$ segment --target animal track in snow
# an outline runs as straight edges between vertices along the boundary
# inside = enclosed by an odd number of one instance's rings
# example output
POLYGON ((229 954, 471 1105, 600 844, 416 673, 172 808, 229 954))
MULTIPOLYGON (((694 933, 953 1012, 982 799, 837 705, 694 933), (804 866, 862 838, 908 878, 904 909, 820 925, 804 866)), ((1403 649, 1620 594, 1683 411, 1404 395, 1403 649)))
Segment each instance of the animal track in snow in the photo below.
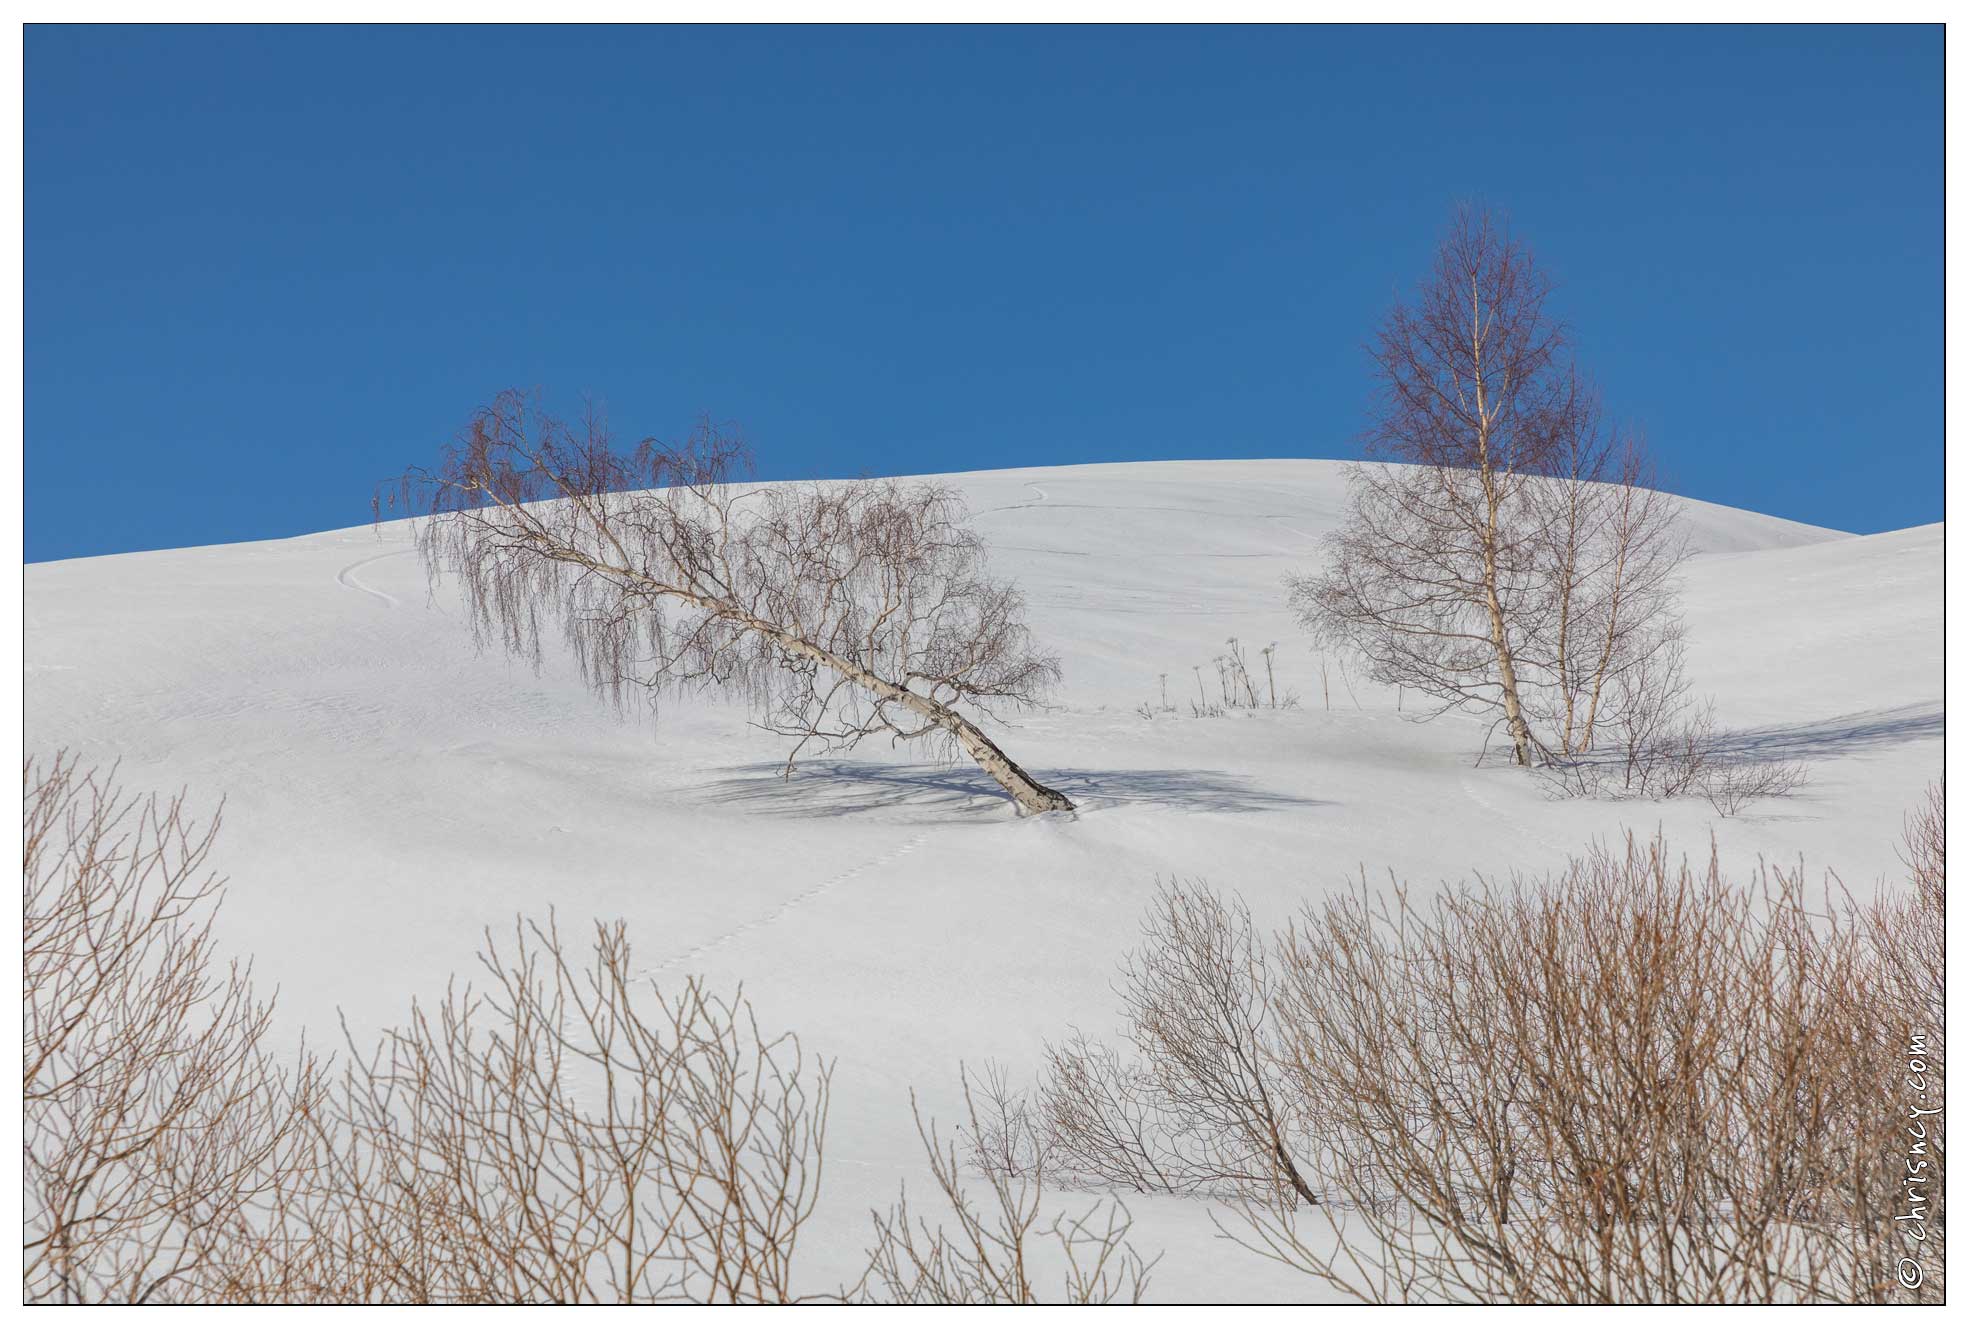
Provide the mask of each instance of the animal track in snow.
POLYGON ((926 830, 878 856, 843 871, 790 897, 765 913, 642 971, 647 976, 673 967, 723 945, 743 935, 773 923, 794 909, 873 870, 894 862, 909 854, 929 837, 926 830))

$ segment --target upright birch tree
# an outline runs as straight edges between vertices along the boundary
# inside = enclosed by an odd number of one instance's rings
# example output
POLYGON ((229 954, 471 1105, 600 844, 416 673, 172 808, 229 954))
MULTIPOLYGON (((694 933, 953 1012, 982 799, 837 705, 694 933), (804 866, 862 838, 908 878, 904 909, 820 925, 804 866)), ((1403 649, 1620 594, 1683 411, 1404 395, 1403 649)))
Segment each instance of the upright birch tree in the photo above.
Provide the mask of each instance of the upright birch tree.
POLYGON ((1526 250, 1490 212, 1460 208, 1439 248, 1432 271, 1411 299, 1394 307, 1370 347, 1379 392, 1365 440, 1369 463, 1351 468, 1349 519, 1334 538, 1328 570, 1293 582, 1293 601, 1312 625, 1363 654, 1376 678, 1434 697, 1445 708, 1493 709, 1507 728, 1515 762, 1530 765, 1534 747, 1517 666, 1524 619, 1537 601, 1529 485, 1550 467, 1553 413, 1565 401, 1564 330, 1545 308, 1551 287, 1526 250))
POLYGON ((1597 393, 1571 360, 1566 329, 1547 309, 1551 286, 1525 247, 1487 210, 1459 209, 1418 292, 1391 312, 1370 348, 1378 391, 1366 436, 1367 462, 1350 468, 1348 517, 1329 538, 1325 568, 1287 580, 1292 604, 1315 634, 1363 658, 1376 680, 1435 699, 1423 718, 1456 708, 1490 714, 1506 729, 1515 763, 1578 758, 1611 722, 1626 732, 1658 729, 1684 705, 1676 573, 1687 553, 1676 500, 1659 489, 1639 437, 1608 425, 1597 393))

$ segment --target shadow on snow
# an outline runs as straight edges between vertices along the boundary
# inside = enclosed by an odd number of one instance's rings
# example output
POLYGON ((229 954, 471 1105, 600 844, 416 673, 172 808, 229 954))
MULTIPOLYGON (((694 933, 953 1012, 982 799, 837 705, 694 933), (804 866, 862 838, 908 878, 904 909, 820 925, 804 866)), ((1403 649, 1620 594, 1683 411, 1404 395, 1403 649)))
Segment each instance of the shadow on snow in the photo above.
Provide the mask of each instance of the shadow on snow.
POLYGON ((1724 755, 1742 759, 1804 760, 1847 755, 1943 735, 1944 707, 1936 701, 1853 713, 1798 725, 1726 732, 1719 736, 1719 747, 1724 755))
MULTIPOLYGON (((754 808, 769 815, 792 817, 844 816, 897 808, 938 811, 967 817, 1010 806, 1009 798, 985 772, 965 765, 899 764, 823 759, 800 762, 791 779, 783 779, 779 762, 764 762, 725 768, 729 777, 694 787, 689 795, 697 801, 754 808)), ((1083 812, 1124 804, 1150 804, 1182 811, 1250 812, 1322 806, 1324 801, 1259 788, 1230 772, 1184 769, 1140 770, 1035 769, 1034 777, 1069 796, 1083 812)))

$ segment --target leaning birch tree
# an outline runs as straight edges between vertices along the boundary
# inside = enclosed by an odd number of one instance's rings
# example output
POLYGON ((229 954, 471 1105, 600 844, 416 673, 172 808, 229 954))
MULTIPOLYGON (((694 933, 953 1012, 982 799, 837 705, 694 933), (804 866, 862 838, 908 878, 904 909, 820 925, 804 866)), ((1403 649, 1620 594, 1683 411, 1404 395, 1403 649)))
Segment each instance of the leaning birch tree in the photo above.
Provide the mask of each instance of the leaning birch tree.
POLYGON ((1035 648, 1016 588, 993 578, 958 495, 943 486, 889 480, 759 486, 738 483, 745 452, 731 433, 702 423, 682 446, 646 440, 630 452, 614 448, 606 423, 592 411, 571 425, 543 414, 520 393, 508 392, 480 411, 435 467, 413 469, 386 497, 415 518, 417 547, 430 578, 455 577, 477 638, 539 663, 543 638, 558 628, 590 684, 619 705, 672 692, 718 691, 750 702, 757 725, 793 739, 785 770, 805 751, 843 751, 870 737, 929 742, 969 756, 1026 812, 1069 810, 1073 802, 1026 773, 972 719, 1033 706, 1058 679, 1058 661, 1035 648))

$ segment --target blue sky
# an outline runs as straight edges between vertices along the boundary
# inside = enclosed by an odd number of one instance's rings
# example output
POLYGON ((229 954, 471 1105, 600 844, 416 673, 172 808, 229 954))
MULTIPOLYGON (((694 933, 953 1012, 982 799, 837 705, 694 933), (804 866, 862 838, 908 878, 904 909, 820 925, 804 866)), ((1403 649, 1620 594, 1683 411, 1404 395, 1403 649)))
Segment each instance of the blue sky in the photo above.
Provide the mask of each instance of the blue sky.
POLYGON ((1849 530, 1874 531, 1940 519, 1943 403, 1943 65, 1940 27, 1739 29, 1091 28, 416 29, 30 27, 26 34, 26 557, 31 560, 295 534, 365 522, 374 484, 433 454, 478 404, 508 385, 541 389, 562 408, 594 395, 628 438, 679 433, 701 412, 741 424, 767 477, 913 473, 1102 460, 1353 455, 1369 388, 1362 345, 1393 299, 1421 276, 1454 201, 1477 196, 1505 209, 1560 284, 1559 302, 1615 415, 1644 429, 1679 492, 1849 530))

